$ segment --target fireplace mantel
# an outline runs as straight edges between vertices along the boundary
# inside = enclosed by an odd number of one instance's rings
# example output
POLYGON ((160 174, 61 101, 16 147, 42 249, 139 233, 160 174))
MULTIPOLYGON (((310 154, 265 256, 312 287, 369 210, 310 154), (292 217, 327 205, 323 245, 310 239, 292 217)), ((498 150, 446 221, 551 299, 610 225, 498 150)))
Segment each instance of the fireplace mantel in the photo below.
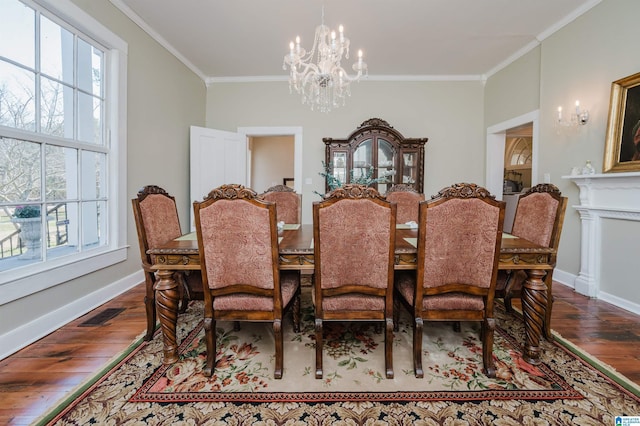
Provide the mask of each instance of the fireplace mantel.
POLYGON ((621 173, 563 176, 564 179, 569 179, 579 187, 580 192, 579 196, 580 204, 573 206, 580 214, 581 222, 581 258, 580 271, 575 281, 575 291, 593 297, 597 297, 600 287, 601 255, 601 245, 602 235, 601 218, 640 221, 640 172, 629 172, 621 173))

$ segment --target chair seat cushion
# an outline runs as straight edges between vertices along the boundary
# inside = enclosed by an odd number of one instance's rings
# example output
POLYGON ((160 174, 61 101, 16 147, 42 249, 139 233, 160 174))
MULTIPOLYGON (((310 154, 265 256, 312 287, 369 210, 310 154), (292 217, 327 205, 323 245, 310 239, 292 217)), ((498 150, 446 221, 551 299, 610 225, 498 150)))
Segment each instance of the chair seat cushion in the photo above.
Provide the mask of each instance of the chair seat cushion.
MULTIPOLYGON (((476 310, 480 311, 484 310, 484 304, 483 297, 459 293, 449 293, 440 295, 423 297, 422 310, 476 310)), ((408 273, 402 273, 397 275, 396 280, 396 287, 401 296, 411 305, 414 306, 415 288, 416 282, 414 274, 408 273)))
MULTIPOLYGON (((273 299, 270 297, 265 297, 242 294, 243 295, 220 296, 215 298, 213 302, 213 309, 222 311, 225 310, 254 311, 273 311, 273 299)), ((281 282, 280 282, 282 294, 283 308, 287 306, 294 296, 299 286, 299 275, 297 271, 287 271, 281 273, 281 282)))
MULTIPOLYGON (((323 297, 323 304, 322 309, 325 311, 384 311, 385 307, 385 300, 381 297, 365 295, 346 295, 342 296, 323 297)), ((314 290, 312 293, 312 302, 315 307, 316 302, 314 290)))

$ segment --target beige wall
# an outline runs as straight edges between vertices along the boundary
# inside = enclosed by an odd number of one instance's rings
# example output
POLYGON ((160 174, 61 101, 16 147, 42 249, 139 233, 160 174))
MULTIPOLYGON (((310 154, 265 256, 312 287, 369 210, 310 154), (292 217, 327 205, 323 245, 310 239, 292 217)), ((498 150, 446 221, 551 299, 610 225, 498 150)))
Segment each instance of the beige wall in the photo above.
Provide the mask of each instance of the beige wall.
MULTIPOLYGON (((79 299, 108 285, 123 279, 140 271, 140 262, 136 232, 129 201, 143 185, 150 184, 160 185, 176 196, 179 203, 179 213, 182 218, 188 218, 189 159, 189 125, 204 125, 205 111, 205 85, 199 78, 126 17, 107 0, 73 0, 76 4, 128 43, 128 89, 127 108, 128 112, 127 193, 127 221, 128 259, 124 262, 4 305, 0 307, 0 336, 79 299)), ((182 220, 183 229, 188 224, 188 220, 182 220)))
POLYGON ((406 137, 429 137, 425 150, 425 193, 429 196, 446 186, 459 181, 484 182, 484 150, 483 85, 481 81, 458 82, 387 82, 363 81, 352 86, 352 97, 348 98, 345 106, 325 114, 311 110, 306 106, 301 105, 300 96, 289 94, 288 82, 242 83, 215 83, 209 86, 207 97, 207 127, 236 132, 238 127, 263 126, 299 126, 303 128, 303 179, 311 178, 312 185, 303 184, 303 223, 311 223, 311 203, 320 199, 314 191, 324 193, 324 180, 319 176, 326 153, 322 137, 345 138, 367 119, 375 117, 383 119, 406 137))
MULTIPOLYGON (((578 212, 570 206, 579 204, 577 187, 570 181, 560 178, 570 174, 571 167, 584 165, 587 160, 591 160, 598 173, 602 172, 603 158, 611 82, 640 71, 637 55, 632 53, 634 44, 640 37, 640 30, 636 17, 640 15, 640 2, 633 0, 604 0, 592 9, 543 41, 539 48, 489 78, 485 95, 485 107, 486 125, 490 126, 539 108, 540 112, 539 164, 537 181, 542 182, 543 173, 550 173, 551 179, 569 199, 558 258, 558 269, 575 276, 580 270, 580 221, 578 212), (575 100, 580 100, 582 106, 589 109, 591 116, 588 124, 570 132, 559 131, 554 126, 558 106, 562 105, 566 112, 573 107, 575 100), (512 96, 518 90, 527 90, 528 95, 512 96), (519 81, 527 87, 521 89, 517 87, 519 81)), ((627 227, 636 240, 640 239, 637 229, 628 221, 621 225, 627 227)), ((620 254, 627 252, 629 247, 611 247, 620 254)), ((619 295, 625 294, 625 290, 618 290, 619 295)))
POLYGON ((487 80, 485 90, 484 114, 486 128, 522 115, 538 109, 540 93, 540 55, 541 49, 539 45, 534 49, 505 68, 499 71, 487 80))
POLYGON ((601 222, 602 230, 601 253, 601 272, 600 291, 613 295, 627 302, 640 306, 640 293, 638 289, 638 275, 634 269, 640 253, 640 222, 634 221, 609 219, 605 218, 601 222))

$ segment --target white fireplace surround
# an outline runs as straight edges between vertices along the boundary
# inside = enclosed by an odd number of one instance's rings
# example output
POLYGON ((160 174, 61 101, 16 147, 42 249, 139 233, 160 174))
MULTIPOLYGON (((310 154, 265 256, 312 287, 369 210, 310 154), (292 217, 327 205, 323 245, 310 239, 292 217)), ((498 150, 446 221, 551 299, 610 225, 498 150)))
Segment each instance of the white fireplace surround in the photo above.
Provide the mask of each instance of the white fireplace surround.
POLYGON ((630 172, 628 173, 620 173, 566 176, 562 177, 573 181, 579 188, 579 194, 580 204, 573 206, 580 214, 581 222, 581 254, 580 271, 574 283, 575 290, 580 293, 592 297, 597 297, 600 287, 602 226, 600 220, 604 218, 636 221, 640 221, 640 172, 630 172))

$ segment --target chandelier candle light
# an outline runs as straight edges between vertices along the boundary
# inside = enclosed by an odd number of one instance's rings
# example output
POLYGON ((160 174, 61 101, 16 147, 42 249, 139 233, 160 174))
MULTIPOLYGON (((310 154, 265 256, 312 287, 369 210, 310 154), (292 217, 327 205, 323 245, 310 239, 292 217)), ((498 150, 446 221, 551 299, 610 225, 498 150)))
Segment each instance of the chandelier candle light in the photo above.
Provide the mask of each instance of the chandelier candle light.
POLYGON ((351 66, 357 75, 351 77, 341 65, 342 58, 348 59, 350 40, 345 37, 343 25, 339 26, 338 35, 324 24, 324 8, 323 8, 321 25, 316 28, 314 43, 311 51, 307 54, 300 44, 300 37, 290 43, 290 51, 284 58, 283 69, 290 68, 289 82, 290 92, 294 90, 302 96, 302 103, 310 105, 312 110, 317 109, 323 112, 329 112, 333 108, 345 105, 346 96, 350 96, 350 84, 368 75, 367 65, 363 60, 363 50, 358 50, 358 61, 351 66))

